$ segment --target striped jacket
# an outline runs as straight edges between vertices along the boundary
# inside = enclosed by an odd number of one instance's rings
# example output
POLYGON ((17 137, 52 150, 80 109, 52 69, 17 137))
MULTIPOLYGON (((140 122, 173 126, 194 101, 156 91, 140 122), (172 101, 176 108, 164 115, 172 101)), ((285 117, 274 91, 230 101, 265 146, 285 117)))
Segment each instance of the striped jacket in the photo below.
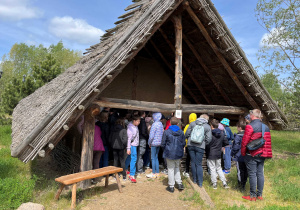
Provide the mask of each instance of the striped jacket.
POLYGON ((270 158, 272 158, 271 136, 269 127, 266 125, 265 129, 264 138, 266 141, 264 145, 260 148, 256 150, 250 151, 248 151, 246 147, 248 143, 256 139, 258 139, 262 137, 262 122, 258 119, 254 119, 256 120, 251 121, 251 123, 246 126, 244 135, 242 140, 241 149, 241 155, 244 156, 248 153, 253 157, 260 154, 261 157, 270 158))

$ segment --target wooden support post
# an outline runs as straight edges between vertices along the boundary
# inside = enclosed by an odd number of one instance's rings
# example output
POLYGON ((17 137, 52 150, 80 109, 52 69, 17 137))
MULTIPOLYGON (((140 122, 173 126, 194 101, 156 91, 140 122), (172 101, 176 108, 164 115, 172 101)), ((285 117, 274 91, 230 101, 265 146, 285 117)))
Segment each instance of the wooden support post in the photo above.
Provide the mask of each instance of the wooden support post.
MULTIPOLYGON (((184 68, 187 72, 189 76, 192 80, 198 89, 201 93, 204 98, 208 104, 212 104, 210 100, 207 96, 207 95, 201 86, 198 80, 196 79, 191 70, 188 66, 183 60, 182 63, 182 64, 184 68)), ((161 33, 163 37, 171 49, 174 51, 176 50, 175 48, 169 40, 165 32, 160 28, 159 30, 161 33)))
MULTIPOLYGON (((95 115, 99 114, 100 110, 98 106, 96 105, 92 105, 85 111, 84 116, 84 124, 83 135, 82 146, 81 161, 80 170, 81 172, 85 171, 92 170, 93 150, 94 142, 95 122, 95 115)), ((91 180, 86 180, 81 183, 81 188, 84 189, 88 188, 91 184, 91 180)))
POLYGON ((173 16, 175 31, 176 40, 175 45, 175 92, 174 103, 177 110, 179 110, 181 109, 182 99, 182 80, 183 76, 182 71, 182 19, 181 15, 177 15, 179 16, 173 16))
POLYGON ((105 182, 105 187, 108 187, 109 181, 109 175, 106 175, 105 182))
POLYGON ((57 193, 55 197, 55 200, 58 200, 61 193, 65 186, 64 184, 61 184, 59 190, 58 189, 57 193))
POLYGON ((194 12, 192 8, 189 6, 189 2, 185 1, 184 3, 187 11, 197 26, 206 40, 213 50, 220 61, 239 89, 253 108, 259 108, 258 104, 256 103, 248 92, 238 78, 226 60, 220 52, 219 49, 213 40, 210 36, 206 29, 198 17, 194 12))
POLYGON ((197 59, 201 66, 217 89, 221 95, 228 104, 229 105, 233 105, 233 104, 227 95, 217 82, 214 77, 210 72, 210 71, 197 51, 193 45, 185 35, 183 33, 183 38, 186 43, 197 59))
MULTIPOLYGON (((173 68, 169 63, 162 53, 158 48, 155 43, 151 40, 150 41, 150 42, 153 47, 159 55, 165 64, 173 73, 175 72, 173 68)), ((190 89, 184 82, 183 85, 186 90, 187 90, 190 95, 195 101, 196 103, 201 104, 201 103, 198 98, 190 89)))
POLYGON ((74 183, 72 189, 72 200, 71 209, 75 209, 76 207, 76 189, 77 183, 74 183))
POLYGON ((122 193, 122 191, 123 193, 121 184, 120 179, 118 173, 115 173, 116 179, 117 179, 118 189, 120 193, 122 193))
POLYGON ((133 63, 134 67, 133 68, 133 72, 132 87, 132 100, 136 100, 137 94, 137 82, 138 68, 138 64, 136 60, 134 58, 133 63))

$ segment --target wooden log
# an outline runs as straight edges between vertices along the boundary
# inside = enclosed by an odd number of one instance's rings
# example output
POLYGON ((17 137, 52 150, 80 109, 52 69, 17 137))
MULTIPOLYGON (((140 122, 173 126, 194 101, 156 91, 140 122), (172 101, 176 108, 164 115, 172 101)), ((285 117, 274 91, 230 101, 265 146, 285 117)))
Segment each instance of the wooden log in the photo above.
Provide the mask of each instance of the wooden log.
POLYGON ((219 51, 219 49, 215 43, 212 39, 204 26, 198 17, 194 12, 192 8, 190 7, 188 2, 186 1, 183 3, 186 5, 186 9, 189 14, 201 32, 204 37, 207 41, 210 46, 215 53, 218 58, 223 65, 226 70, 235 83, 236 85, 245 97, 246 99, 253 108, 259 108, 258 104, 256 103, 248 92, 238 78, 226 60, 223 56, 219 51))
POLYGON ((199 54, 193 45, 189 40, 187 37, 188 36, 183 35, 183 38, 186 43, 195 56, 202 67, 203 70, 205 71, 209 78, 217 89, 221 95, 227 103, 229 105, 233 105, 233 104, 227 95, 217 82, 214 77, 210 72, 209 68, 208 68, 199 54))
POLYGON ((74 183, 72 189, 72 200, 71 209, 75 209, 76 207, 76 189, 77 183, 74 183))
POLYGON ((58 200, 61 193, 65 186, 64 184, 61 184, 59 189, 58 189, 57 193, 55 197, 55 200, 58 200))
MULTIPOLYGON (((155 43, 151 40, 150 39, 150 44, 152 45, 159 55, 165 64, 173 73, 175 72, 173 68, 169 63, 162 53, 158 48, 155 43)), ((195 102, 199 104, 201 103, 198 98, 199 97, 196 97, 194 93, 190 89, 184 82, 183 84, 184 88, 187 90, 190 95, 194 100, 195 102)))
POLYGON ((133 64, 134 68, 133 66, 133 72, 132 87, 132 100, 136 100, 137 94, 137 85, 138 69, 138 65, 136 59, 134 59, 133 64))
MULTIPOLYGON (((83 135, 82 146, 80 172, 91 170, 92 168, 93 150, 94 142, 95 122, 95 118, 92 112, 94 108, 93 106, 87 109, 84 114, 84 122, 83 135)), ((88 188, 91 184, 90 180, 86 180, 81 183, 81 188, 84 189, 88 188)))
MULTIPOLYGON (((210 100, 207 96, 207 95, 201 86, 199 82, 195 77, 195 76, 192 72, 190 68, 188 66, 183 60, 182 63, 182 64, 184 68, 187 72, 189 76, 192 80, 198 89, 201 93, 204 98, 208 104, 212 104, 210 100)), ((160 28, 159 30, 161 33, 163 37, 169 46, 173 51, 176 51, 175 47, 172 44, 168 38, 165 32, 160 28)))
MULTIPOLYGON (((167 104, 152 102, 140 101, 124 99, 103 98, 99 98, 99 100, 95 101, 94 104, 96 104, 102 107, 106 107, 126 109, 141 110, 151 111, 156 112, 173 112, 177 109, 176 108, 174 104, 167 104)), ((200 113, 206 113, 225 114, 242 115, 248 112, 247 108, 231 106, 210 105, 194 104, 182 104, 182 112, 187 113, 193 113, 191 112, 200 113)))
POLYGON ((173 16, 173 20, 175 29, 175 34, 176 38, 175 45, 175 92, 174 103, 177 110, 179 110, 181 109, 182 99, 182 80, 183 76, 182 71, 182 19, 181 15, 177 15, 179 16, 173 16))

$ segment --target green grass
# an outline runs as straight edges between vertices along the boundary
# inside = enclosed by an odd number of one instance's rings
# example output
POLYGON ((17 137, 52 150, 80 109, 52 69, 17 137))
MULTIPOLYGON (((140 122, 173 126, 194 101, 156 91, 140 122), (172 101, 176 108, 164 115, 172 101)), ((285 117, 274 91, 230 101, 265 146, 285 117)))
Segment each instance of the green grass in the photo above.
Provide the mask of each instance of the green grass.
POLYGON ((272 144, 273 149, 277 152, 283 152, 300 153, 300 132, 298 131, 274 131, 272 130, 271 132, 272 144))

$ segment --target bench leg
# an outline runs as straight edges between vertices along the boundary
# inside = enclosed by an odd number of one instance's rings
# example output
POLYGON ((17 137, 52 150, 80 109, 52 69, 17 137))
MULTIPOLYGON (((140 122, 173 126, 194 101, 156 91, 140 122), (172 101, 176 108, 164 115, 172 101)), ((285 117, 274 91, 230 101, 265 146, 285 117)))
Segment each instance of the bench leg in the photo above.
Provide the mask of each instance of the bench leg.
POLYGON ((61 185, 58 191, 57 192, 56 197, 55 195, 55 200, 58 200, 61 193, 65 186, 66 185, 62 184, 61 185))
POLYGON ((118 173, 115 173, 115 174, 117 181, 119 192, 122 193, 122 187, 120 181, 120 179, 118 173))
POLYGON ((74 183, 72 189, 72 200, 71 209, 75 209, 76 205, 76 187, 77 183, 74 183))
POLYGON ((105 183, 105 187, 108 187, 109 179, 109 175, 106 175, 105 183))

